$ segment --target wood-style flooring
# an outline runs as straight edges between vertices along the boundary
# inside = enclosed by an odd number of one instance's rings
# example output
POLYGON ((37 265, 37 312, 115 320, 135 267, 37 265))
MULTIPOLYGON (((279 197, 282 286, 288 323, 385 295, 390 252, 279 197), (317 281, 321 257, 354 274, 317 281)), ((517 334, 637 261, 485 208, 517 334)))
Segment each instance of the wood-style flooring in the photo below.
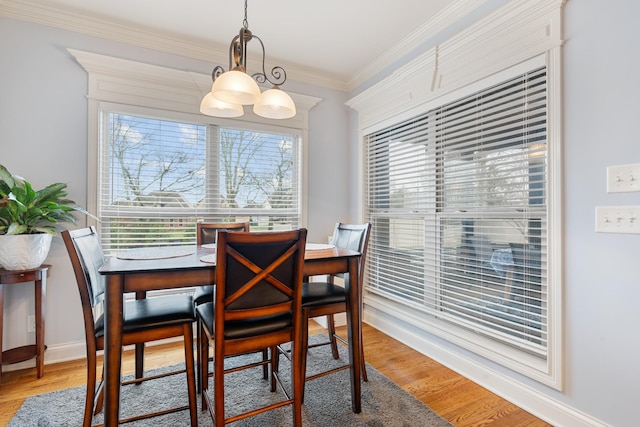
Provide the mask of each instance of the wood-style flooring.
MULTIPOLYGON (((503 427, 534 427, 550 425, 438 363, 402 344, 368 325, 363 325, 366 360, 369 364, 420 400, 457 427, 476 427, 480 426, 503 427)), ((3 373, 0 388, 0 426, 6 426, 26 398, 30 396, 86 384, 86 366, 84 360, 45 365, 44 377, 36 379, 35 368, 3 373)), ((183 353, 181 342, 148 347, 145 353, 145 369, 151 369, 183 362, 183 353)), ((133 360, 131 352, 126 352, 123 363, 123 373, 133 373, 133 360)), ((309 334, 325 331, 318 325, 314 324, 309 334)))

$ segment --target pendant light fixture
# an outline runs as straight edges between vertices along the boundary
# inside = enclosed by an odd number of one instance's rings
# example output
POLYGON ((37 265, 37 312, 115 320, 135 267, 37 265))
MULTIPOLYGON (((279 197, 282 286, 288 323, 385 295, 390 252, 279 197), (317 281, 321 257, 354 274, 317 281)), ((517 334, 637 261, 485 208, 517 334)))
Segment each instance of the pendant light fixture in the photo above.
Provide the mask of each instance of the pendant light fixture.
POLYGON ((244 113, 242 105, 253 105, 253 111, 259 116, 272 119, 283 119, 290 118, 296 115, 295 104, 289 95, 279 88, 286 80, 286 71, 278 65, 272 69, 269 77, 265 70, 265 50, 261 39, 248 29, 247 10, 247 0, 245 0, 243 25, 238 34, 232 39, 229 50, 229 67, 227 72, 222 66, 215 66, 212 72, 213 85, 211 91, 204 96, 200 108, 201 113, 212 116, 221 117, 239 117, 244 113), (254 39, 259 41, 262 51, 262 71, 249 75, 246 68, 248 43, 254 39), (263 84, 268 83, 273 87, 261 93, 258 83, 263 84))

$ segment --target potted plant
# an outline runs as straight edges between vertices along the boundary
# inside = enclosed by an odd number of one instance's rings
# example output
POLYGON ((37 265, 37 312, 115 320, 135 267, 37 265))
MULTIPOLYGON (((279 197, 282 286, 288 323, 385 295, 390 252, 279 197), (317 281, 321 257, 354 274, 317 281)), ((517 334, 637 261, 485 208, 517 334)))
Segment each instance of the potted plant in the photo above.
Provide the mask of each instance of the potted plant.
POLYGON ((38 191, 34 190, 31 184, 23 178, 10 173, 4 166, 0 164, 0 267, 9 270, 23 270, 36 268, 43 263, 49 252, 52 236, 56 236, 58 224, 62 222, 75 223, 76 219, 70 212, 79 211, 88 214, 85 210, 67 198, 66 183, 54 183, 38 191))

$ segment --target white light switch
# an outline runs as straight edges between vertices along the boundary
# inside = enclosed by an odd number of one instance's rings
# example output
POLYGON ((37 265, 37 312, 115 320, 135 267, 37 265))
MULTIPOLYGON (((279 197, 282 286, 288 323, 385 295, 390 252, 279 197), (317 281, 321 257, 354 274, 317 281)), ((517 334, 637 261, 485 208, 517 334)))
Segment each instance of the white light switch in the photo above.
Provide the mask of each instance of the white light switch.
POLYGON ((613 166, 607 167, 607 190, 609 193, 614 192, 629 192, 640 191, 640 163, 636 164, 632 164, 613 166))
POLYGON ((602 206, 596 208, 596 232, 609 233, 640 234, 640 206, 602 206))

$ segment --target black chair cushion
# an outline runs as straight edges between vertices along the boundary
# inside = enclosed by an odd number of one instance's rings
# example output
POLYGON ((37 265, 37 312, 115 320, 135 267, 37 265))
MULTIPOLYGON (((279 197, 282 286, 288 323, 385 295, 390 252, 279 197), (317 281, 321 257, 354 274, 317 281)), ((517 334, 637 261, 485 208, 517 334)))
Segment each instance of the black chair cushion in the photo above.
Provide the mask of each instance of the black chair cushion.
POLYGON ((319 306, 337 303, 346 302, 346 295, 345 290, 343 287, 327 282, 310 282, 308 283, 304 282, 302 290, 302 307, 310 307, 319 306))
MULTIPOLYGON (((124 308, 124 313, 123 332, 130 332, 151 329, 159 327, 193 322, 196 320, 192 296, 184 294, 166 296, 152 297, 140 300, 126 301, 124 308)), ((104 317, 102 314, 96 321, 95 329, 97 338, 104 336, 104 317)))
MULTIPOLYGON (((228 321, 225 325, 225 339, 235 339, 262 335, 282 330, 291 327, 292 323, 291 314, 285 314, 280 315, 263 317, 245 321, 228 321)), ((209 333, 213 336, 214 330, 213 324, 214 318, 214 303, 204 303, 196 307, 197 316, 202 320, 209 333)))
POLYGON ((209 302, 213 302, 213 298, 214 286, 200 286, 196 288, 193 296, 194 302, 197 306, 198 305, 209 302))

